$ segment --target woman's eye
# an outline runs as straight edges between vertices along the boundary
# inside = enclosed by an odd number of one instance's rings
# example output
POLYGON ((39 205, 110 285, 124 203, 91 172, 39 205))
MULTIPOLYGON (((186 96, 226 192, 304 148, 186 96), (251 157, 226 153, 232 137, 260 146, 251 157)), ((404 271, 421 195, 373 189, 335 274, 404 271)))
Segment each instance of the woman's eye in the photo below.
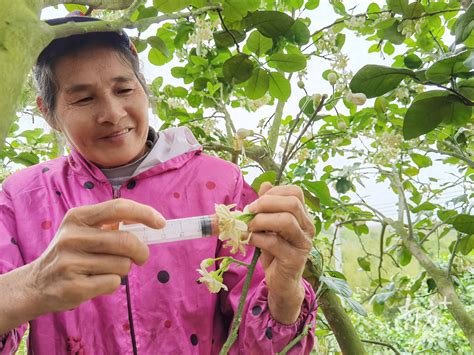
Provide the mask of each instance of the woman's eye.
POLYGON ((122 89, 118 90, 118 93, 121 94, 126 94, 131 92, 132 91, 134 90, 130 88, 125 88, 127 89, 122 89))
POLYGON ((93 98, 91 97, 86 97, 82 98, 73 102, 73 104, 82 104, 90 102, 93 98))

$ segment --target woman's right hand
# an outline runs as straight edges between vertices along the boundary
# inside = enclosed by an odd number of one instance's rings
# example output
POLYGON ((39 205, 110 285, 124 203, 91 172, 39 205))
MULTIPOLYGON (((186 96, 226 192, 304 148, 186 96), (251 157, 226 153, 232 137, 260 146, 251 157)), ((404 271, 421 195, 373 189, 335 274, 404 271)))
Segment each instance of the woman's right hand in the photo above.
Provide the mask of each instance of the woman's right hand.
POLYGON ((90 299, 100 295, 111 294, 120 286, 121 278, 129 273, 132 263, 143 265, 149 257, 149 251, 148 246, 132 233, 117 230, 119 222, 126 221, 130 223, 141 223, 153 228, 162 228, 165 224, 164 218, 153 208, 130 200, 122 199, 116 199, 99 204, 73 208, 67 212, 54 238, 48 247, 39 258, 30 264, 30 272, 27 278, 27 286, 39 313, 43 314, 71 309, 90 299))

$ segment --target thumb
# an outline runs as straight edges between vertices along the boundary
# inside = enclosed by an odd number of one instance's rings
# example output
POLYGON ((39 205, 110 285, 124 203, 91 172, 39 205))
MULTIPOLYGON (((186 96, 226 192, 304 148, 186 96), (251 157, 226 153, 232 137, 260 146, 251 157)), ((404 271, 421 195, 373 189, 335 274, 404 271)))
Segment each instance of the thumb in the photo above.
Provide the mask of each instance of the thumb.
POLYGON ((271 189, 273 188, 273 185, 269 182, 263 182, 260 187, 258 194, 260 196, 264 195, 266 193, 271 189))

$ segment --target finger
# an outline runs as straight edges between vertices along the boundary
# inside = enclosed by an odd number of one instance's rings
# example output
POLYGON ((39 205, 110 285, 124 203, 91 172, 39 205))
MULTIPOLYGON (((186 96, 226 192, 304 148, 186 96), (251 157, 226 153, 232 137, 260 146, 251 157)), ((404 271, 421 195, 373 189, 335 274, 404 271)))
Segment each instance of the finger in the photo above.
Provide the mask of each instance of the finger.
POLYGON ((131 259, 127 257, 104 254, 87 254, 76 258, 76 260, 70 262, 75 262, 78 268, 78 273, 86 275, 94 275, 115 274, 123 277, 127 275, 130 271, 132 263, 131 259))
POLYGON ((113 293, 120 287, 121 283, 121 277, 115 274, 109 274, 107 275, 94 275, 87 277, 84 283, 84 290, 92 297, 86 297, 89 299, 102 295, 108 295, 113 293))
MULTIPOLYGON (((278 185, 280 186, 275 186, 270 188, 265 191, 265 195, 272 195, 289 196, 293 196, 297 197, 304 205, 304 194, 301 188, 297 186, 293 185, 278 185)), ((268 183, 268 185, 270 185, 271 186, 272 185, 268 183)))
POLYGON ((57 247, 64 250, 69 251, 79 250, 85 252, 93 254, 106 254, 125 257, 132 259, 135 264, 143 265, 149 257, 149 247, 135 235, 126 231, 114 230, 104 230, 87 227, 80 227, 71 232, 65 231, 66 235, 58 240, 57 247))
POLYGON ((273 188, 273 185, 269 182, 263 182, 260 187, 259 190, 258 195, 261 196, 265 194, 268 191, 273 188))
POLYGON ((249 211, 256 214, 267 213, 289 212, 296 218, 302 229, 309 231, 313 228, 313 223, 307 214, 300 200, 296 197, 292 195, 286 196, 265 194, 248 206, 249 211))
POLYGON ((105 224, 115 224, 124 220, 135 223, 141 223, 153 228, 163 228, 166 223, 164 218, 156 210, 151 207, 131 200, 123 199, 117 199, 93 205, 85 206, 72 209, 68 212, 66 219, 75 221, 79 224, 90 226, 101 226, 105 224))
POLYGON ((300 249, 307 250, 311 250, 311 242, 306 233, 302 230, 295 217, 290 213, 280 212, 278 213, 259 213, 249 222, 248 226, 249 232, 273 232, 293 246, 300 249))
POLYGON ((287 267, 287 269, 298 273, 299 270, 306 261, 306 253, 294 248, 282 238, 272 233, 253 233, 250 243, 278 259, 281 264, 287 267))

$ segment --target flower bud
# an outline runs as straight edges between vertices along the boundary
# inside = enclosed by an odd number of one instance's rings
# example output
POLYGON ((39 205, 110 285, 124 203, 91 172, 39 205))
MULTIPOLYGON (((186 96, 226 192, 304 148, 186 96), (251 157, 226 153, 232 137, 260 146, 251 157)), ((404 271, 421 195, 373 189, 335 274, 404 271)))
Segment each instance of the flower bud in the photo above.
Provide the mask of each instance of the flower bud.
POLYGON ((337 80, 337 75, 334 73, 332 72, 328 74, 328 78, 327 76, 329 82, 331 86, 334 86, 336 84, 337 80))
POLYGON ((315 94, 312 96, 313 104, 314 108, 316 109, 319 105, 322 99, 322 95, 320 94, 315 94))
POLYGON ((351 103, 359 106, 365 104, 366 100, 366 98, 365 94, 361 93, 356 93, 356 94, 349 92, 345 97, 346 100, 351 103))
POLYGON ((304 81, 300 80, 297 82, 298 87, 302 89, 306 86, 305 85, 304 81))
POLYGON ((255 133, 251 130, 250 130, 243 128, 241 128, 237 130, 236 134, 239 139, 244 139, 248 137, 253 135, 255 133))
POLYGON ((338 129, 342 131, 348 130, 347 129, 347 125, 345 121, 344 120, 340 120, 338 123, 338 129))

